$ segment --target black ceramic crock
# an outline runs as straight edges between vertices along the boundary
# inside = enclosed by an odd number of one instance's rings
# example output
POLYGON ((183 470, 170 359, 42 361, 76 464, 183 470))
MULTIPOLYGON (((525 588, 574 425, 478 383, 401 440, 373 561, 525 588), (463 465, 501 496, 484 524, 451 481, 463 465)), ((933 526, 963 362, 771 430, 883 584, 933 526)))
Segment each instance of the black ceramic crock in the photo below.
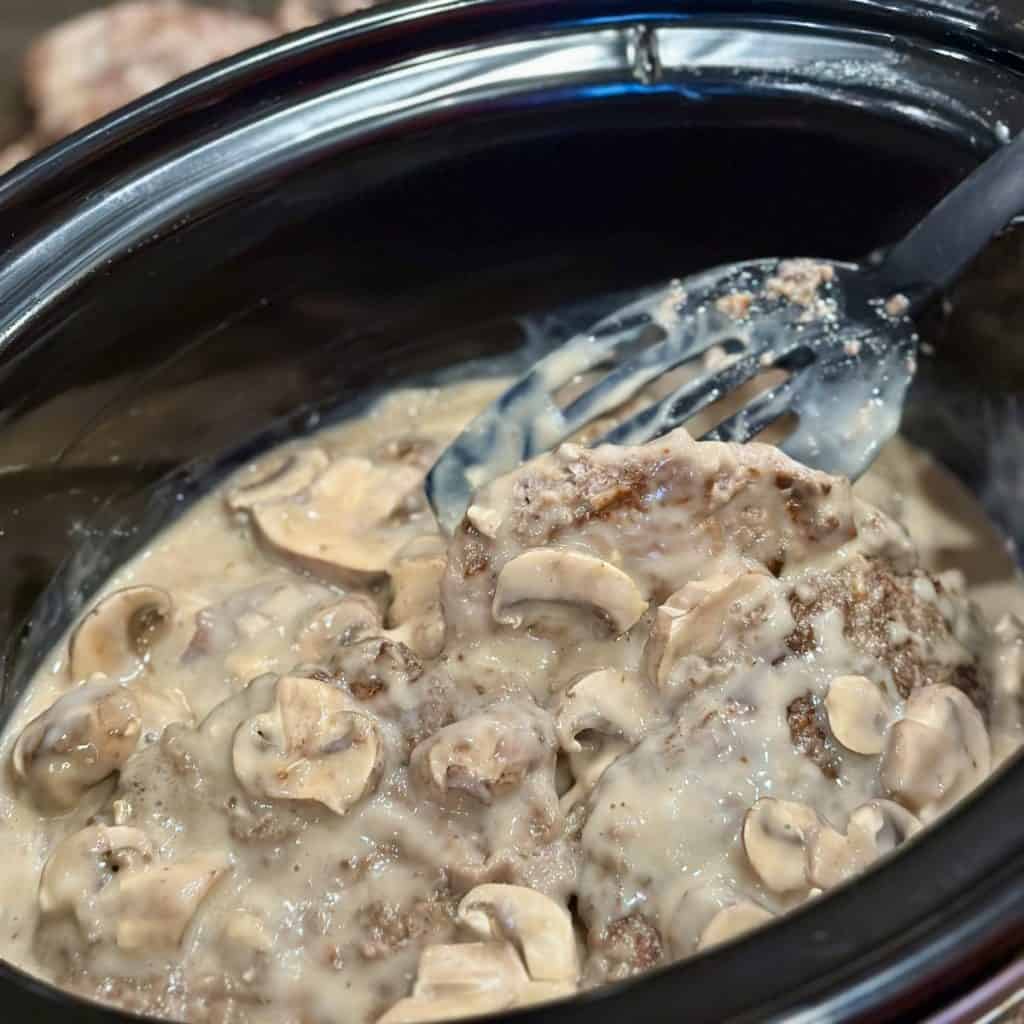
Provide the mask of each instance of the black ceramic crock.
MULTIPOLYGON (((182 81, 49 151, 0 182, 0 622, 6 638, 5 701, 8 710, 41 655, 108 572, 239 458, 275 437, 311 429, 326 412, 398 379, 518 345, 517 318, 733 259, 775 254, 857 257, 892 240, 991 149, 1024 126, 1024 36, 1007 21, 950 2, 682 0, 432 0, 388 8, 275 43, 182 81)), ((946 1021, 975 1019, 1006 995, 1024 935, 1024 764, 1012 765, 904 854, 768 929, 709 954, 579 999, 513 1015, 554 1024, 607 1021, 912 1021, 943 1009, 946 1021)), ((971 485, 1014 539, 1021 535, 1017 393, 1024 390, 1024 340, 1016 334, 1021 240, 1012 232, 984 258, 946 311, 935 311, 904 428, 971 485)), ((0 962, 0 1020, 123 1022, 131 1016, 66 996, 0 962)))

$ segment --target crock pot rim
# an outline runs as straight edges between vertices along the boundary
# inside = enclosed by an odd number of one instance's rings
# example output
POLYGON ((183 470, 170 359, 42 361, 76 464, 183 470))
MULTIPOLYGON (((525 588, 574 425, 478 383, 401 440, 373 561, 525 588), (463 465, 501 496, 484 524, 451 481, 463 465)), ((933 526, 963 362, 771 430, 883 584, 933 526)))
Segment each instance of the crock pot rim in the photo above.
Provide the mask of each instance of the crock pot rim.
POLYGON ((723 19, 760 25, 811 25, 816 17, 834 28, 888 33, 894 38, 915 36, 924 42, 998 64, 1024 74, 1024 23, 1007 24, 986 13, 932 0, 761 0, 754 9, 746 0, 710 0, 696 13, 687 0, 654 0, 639 7, 635 0, 575 0, 572 5, 542 0, 413 0, 379 5, 335 21, 284 36, 191 73, 90 124, 0 176, 0 225, 8 208, 32 206, 35 199, 77 191, 76 181, 86 166, 175 117, 208 107, 260 82, 309 67, 312 58, 358 45, 364 50, 363 66, 372 65, 378 44, 386 46, 388 63, 426 53, 439 47, 450 47, 512 32, 567 29, 599 23, 614 24, 712 21, 723 19))

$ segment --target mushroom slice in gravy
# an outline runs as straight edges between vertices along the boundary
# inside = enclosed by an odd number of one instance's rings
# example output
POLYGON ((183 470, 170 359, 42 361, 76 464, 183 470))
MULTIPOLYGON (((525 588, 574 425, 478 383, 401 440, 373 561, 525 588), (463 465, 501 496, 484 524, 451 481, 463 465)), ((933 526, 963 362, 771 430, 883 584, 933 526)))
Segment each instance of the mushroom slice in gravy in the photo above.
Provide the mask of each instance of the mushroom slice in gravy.
POLYGON ((231 751, 235 774, 247 792, 256 797, 316 801, 341 816, 372 787, 381 766, 381 744, 376 725, 368 715, 353 705, 339 689, 314 679, 286 677, 277 682, 274 708, 241 723, 235 735, 231 751))
POLYGON ((135 586, 114 592, 100 601, 85 615, 72 634, 69 651, 69 672, 73 680, 81 680, 98 672, 125 681, 139 674, 146 663, 151 648, 166 634, 173 609, 173 604, 169 593, 161 588, 152 586, 135 586))
POLYGON ((142 719, 138 700, 127 687, 98 676, 64 694, 47 710, 28 724, 17 739, 12 752, 12 767, 15 778, 26 787, 40 808, 61 811, 72 808, 90 788, 116 772, 136 748, 142 729, 142 719))

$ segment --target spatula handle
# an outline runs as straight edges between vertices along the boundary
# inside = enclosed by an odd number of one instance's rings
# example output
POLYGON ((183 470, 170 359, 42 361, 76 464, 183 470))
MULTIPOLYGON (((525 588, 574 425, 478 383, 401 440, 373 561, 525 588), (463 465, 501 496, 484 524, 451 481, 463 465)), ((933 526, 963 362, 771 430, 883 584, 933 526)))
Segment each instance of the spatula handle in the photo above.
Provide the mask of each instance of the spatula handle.
POLYGON ((953 283, 971 261, 1017 216, 1024 212, 1024 136, 1023 132, 1012 142, 1000 148, 948 194, 899 242, 889 250, 880 266, 870 274, 872 287, 879 298, 901 293, 910 300, 912 311, 920 308, 932 297, 953 283))

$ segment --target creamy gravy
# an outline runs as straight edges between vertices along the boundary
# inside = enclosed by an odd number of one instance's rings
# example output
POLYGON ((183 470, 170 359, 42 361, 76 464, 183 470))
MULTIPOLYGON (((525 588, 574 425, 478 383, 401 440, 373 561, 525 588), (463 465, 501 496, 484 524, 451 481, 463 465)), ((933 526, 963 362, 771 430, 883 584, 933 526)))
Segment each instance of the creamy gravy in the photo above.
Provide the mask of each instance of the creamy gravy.
POLYGON ((968 495, 926 456, 895 439, 852 496, 845 482, 808 471, 764 446, 696 445, 680 432, 646 448, 585 450, 569 445, 483 488, 448 546, 440 539, 422 495, 422 477, 442 444, 502 390, 501 380, 393 392, 366 414, 258 461, 201 502, 107 583, 98 602, 40 670, 3 737, 0 812, 7 854, 0 905, 0 954, 29 971, 85 995, 172 1019, 276 1024, 437 1019, 557 997, 681 957, 763 923, 853 875, 941 814, 1018 745, 1020 716, 1016 571, 1003 543, 968 495))

